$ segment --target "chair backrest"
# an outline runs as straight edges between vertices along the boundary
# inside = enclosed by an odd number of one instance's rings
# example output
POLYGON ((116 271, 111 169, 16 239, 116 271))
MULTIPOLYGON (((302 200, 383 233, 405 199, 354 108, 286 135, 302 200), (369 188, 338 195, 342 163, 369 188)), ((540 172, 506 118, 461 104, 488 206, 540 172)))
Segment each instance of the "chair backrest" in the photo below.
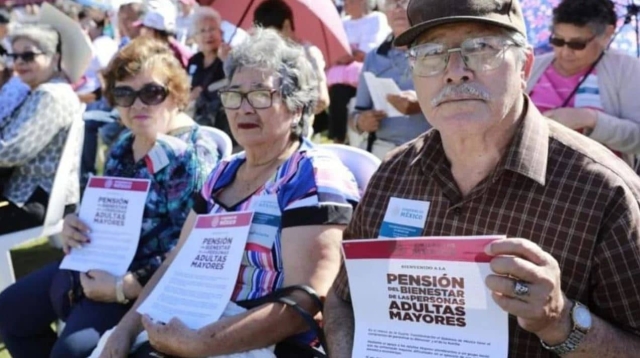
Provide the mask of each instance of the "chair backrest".
POLYGON ((219 129, 212 127, 204 126, 199 127, 214 141, 217 146, 221 159, 229 156, 232 154, 233 146, 231 139, 226 133, 219 129))
POLYGON ((360 190, 363 192, 368 184, 371 177, 381 164, 381 160, 372 154, 364 150, 355 147, 339 144, 323 144, 320 147, 328 150, 335 154, 342 162, 353 174, 360 190))
MULTIPOLYGON (((73 121, 69 129, 61 157, 56 172, 47 208, 45 219, 43 224, 45 228, 59 223, 63 218, 66 203, 67 189, 70 181, 74 179, 70 177, 74 164, 78 169, 80 164, 84 135, 84 120, 80 117, 73 121)), ((79 172, 74 174, 78 176, 77 180, 79 181, 79 172)))

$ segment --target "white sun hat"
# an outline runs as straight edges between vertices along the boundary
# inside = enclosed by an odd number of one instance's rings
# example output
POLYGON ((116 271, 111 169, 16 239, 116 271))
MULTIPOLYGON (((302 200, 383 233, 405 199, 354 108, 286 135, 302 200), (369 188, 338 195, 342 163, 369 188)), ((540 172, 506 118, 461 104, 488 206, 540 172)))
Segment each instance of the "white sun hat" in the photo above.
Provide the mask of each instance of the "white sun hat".
POLYGON ((41 5, 39 24, 49 25, 59 33, 61 42, 61 63, 62 71, 68 76, 70 81, 74 83, 81 79, 89 65, 91 61, 93 54, 89 38, 83 31, 79 24, 49 3, 46 2, 41 5))

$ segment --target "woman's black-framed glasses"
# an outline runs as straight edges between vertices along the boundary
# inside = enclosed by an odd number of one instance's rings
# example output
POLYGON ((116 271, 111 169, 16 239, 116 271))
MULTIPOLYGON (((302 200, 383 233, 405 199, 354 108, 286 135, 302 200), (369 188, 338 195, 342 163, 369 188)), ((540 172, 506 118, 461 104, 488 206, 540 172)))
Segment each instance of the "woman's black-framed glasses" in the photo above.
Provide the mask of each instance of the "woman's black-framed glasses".
POLYGON ((246 99, 249 104, 255 109, 265 109, 272 106, 273 98, 273 94, 277 91, 274 89, 262 89, 260 90, 254 90, 246 92, 242 92, 233 90, 221 90, 219 94, 222 104, 225 109, 230 109, 235 110, 240 108, 242 104, 242 100, 246 99))
POLYGON ((566 46, 570 49, 575 50, 584 50, 590 42, 591 42, 598 36, 594 36, 586 40, 573 40, 567 41, 563 39, 551 35, 549 39, 550 44, 555 47, 562 47, 566 46))
POLYGON ((157 105, 163 102, 167 98, 169 93, 166 87, 154 83, 150 83, 145 85, 139 90, 135 90, 128 86, 117 86, 112 90, 112 94, 116 106, 123 107, 130 107, 133 105, 137 98, 139 98, 143 104, 151 106, 157 105))
POLYGON ((15 61, 19 59, 26 63, 30 63, 34 61, 36 57, 40 55, 44 55, 44 53, 40 52, 26 51, 28 52, 18 53, 10 53, 6 55, 15 61))

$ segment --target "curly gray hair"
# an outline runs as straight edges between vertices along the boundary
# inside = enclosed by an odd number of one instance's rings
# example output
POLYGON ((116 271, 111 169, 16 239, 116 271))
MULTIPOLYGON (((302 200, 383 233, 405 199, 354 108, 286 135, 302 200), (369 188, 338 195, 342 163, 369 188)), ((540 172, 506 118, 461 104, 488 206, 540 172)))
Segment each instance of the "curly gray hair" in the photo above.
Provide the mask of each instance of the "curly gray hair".
POLYGON ((247 40, 232 50, 229 57, 225 63, 225 71, 227 78, 232 79, 235 72, 242 68, 252 68, 274 73, 280 81, 277 89, 289 111, 294 112, 301 110, 302 114, 301 120, 295 124, 292 130, 292 138, 299 138, 308 131, 310 119, 313 115, 314 110, 318 97, 318 80, 312 65, 306 57, 304 49, 299 45, 280 36, 275 30, 269 29, 256 28, 247 40))
POLYGON ((56 30, 49 26, 41 24, 24 24, 14 28, 9 35, 12 46, 18 39, 26 39, 32 42, 44 53, 48 55, 52 55, 58 53, 60 49, 60 38, 58 33, 56 30))

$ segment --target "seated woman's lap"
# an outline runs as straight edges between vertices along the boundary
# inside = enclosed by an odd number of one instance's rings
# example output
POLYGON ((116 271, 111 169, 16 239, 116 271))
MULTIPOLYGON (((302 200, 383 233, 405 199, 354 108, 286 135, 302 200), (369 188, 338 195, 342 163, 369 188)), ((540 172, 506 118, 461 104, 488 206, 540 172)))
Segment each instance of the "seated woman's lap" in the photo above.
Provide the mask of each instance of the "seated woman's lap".
POLYGON ((131 306, 114 303, 108 303, 98 302, 87 299, 83 299, 72 309, 71 313, 65 322, 65 326, 51 353, 51 357, 85 357, 89 356, 96 346, 102 334, 117 325, 120 320, 127 312, 131 306))
MULTIPOLYGON (((39 226, 43 223, 49 198, 49 194, 39 187, 33 194, 24 206, 19 207, 10 202, 0 207, 0 235, 6 234, 39 226)), ((0 204, 8 200, 0 195, 0 204)))
POLYGON ((63 332, 59 338, 51 327, 51 323, 58 320, 49 294, 50 288, 56 274, 59 270, 59 261, 48 265, 19 280, 0 294, 0 336, 7 348, 16 358, 25 357, 60 357, 71 358, 88 356, 95 347, 101 335, 107 330, 115 326, 126 313, 130 306, 113 303, 104 303, 83 299, 74 306, 66 320, 63 332))

